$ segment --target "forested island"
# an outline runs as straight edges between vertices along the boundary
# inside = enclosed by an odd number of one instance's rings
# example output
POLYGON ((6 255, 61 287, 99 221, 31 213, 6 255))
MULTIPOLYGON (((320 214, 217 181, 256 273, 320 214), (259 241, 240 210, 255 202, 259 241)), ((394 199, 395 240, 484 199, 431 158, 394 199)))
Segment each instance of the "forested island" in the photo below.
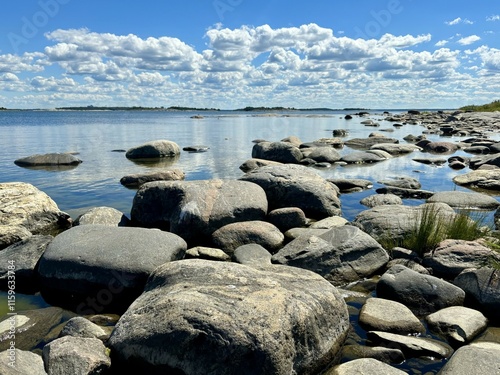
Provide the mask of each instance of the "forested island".
POLYGON ((480 105, 470 105, 462 107, 460 109, 465 111, 480 112, 489 112, 500 111, 500 100, 496 100, 488 104, 480 105))

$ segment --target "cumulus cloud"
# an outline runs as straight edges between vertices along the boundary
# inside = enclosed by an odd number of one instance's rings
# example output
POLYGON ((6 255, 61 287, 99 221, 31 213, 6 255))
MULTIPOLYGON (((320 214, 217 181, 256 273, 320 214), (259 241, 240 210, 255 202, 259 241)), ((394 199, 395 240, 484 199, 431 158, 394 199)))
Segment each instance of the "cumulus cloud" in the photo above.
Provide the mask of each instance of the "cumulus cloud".
POLYGON ((458 43, 465 46, 466 45, 470 45, 482 39, 479 36, 475 35, 470 35, 472 36, 464 37, 457 41, 458 43))
POLYGON ((465 24, 472 25, 474 22, 467 19, 468 18, 463 19, 460 17, 458 17, 451 21, 446 21, 445 24, 450 26, 460 24, 465 24))
POLYGON ((493 15, 488 17, 487 16, 486 21, 500 21, 500 15, 493 15))
POLYGON ((448 41, 446 40, 440 40, 442 41, 438 41, 435 45, 435 46, 440 47, 442 47, 446 45, 447 43, 448 45, 448 41))

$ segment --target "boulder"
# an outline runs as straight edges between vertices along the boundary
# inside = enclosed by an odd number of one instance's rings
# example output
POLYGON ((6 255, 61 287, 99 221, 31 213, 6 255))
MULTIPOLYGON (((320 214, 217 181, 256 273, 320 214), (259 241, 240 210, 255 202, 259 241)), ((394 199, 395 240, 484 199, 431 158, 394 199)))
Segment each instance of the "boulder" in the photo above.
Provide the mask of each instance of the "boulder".
POLYGON ((367 151, 359 151, 350 153, 342 156, 340 160, 348 164, 367 164, 379 162, 387 160, 393 157, 388 153, 384 151, 380 150, 369 150, 367 151))
POLYGON ((47 154, 39 154, 33 155, 15 160, 14 163, 19 166, 25 167, 48 166, 53 166, 64 165, 68 166, 73 165, 78 165, 83 162, 77 157, 69 153, 51 153, 47 154))
POLYGON ((175 234, 151 229, 127 227, 114 227, 99 225, 86 225, 74 227, 60 234, 50 243, 41 258, 38 270, 42 295, 49 303, 69 308, 83 315, 99 313, 104 311, 121 312, 141 293, 149 273, 163 263, 183 258, 187 247, 185 241, 175 234))
POLYGON ((259 159, 253 158, 244 162, 239 168, 241 170, 245 173, 263 166, 274 165, 282 165, 283 163, 273 161, 269 160, 259 159))
POLYGON ((367 331, 373 330, 403 334, 407 334, 424 333, 426 329, 417 317, 404 305, 398 302, 380 298, 368 298, 361 310, 359 316, 359 323, 367 331))
POLYGON ((283 266, 273 266, 268 269, 258 269, 235 263, 194 260, 183 260, 163 265, 153 272, 143 293, 119 320, 109 340, 112 355, 113 367, 139 373, 162 374, 174 370, 187 375, 222 374, 291 374, 318 373, 328 365, 338 354, 349 329, 349 318, 345 303, 336 289, 321 277, 309 271, 283 266))
POLYGON ((325 162, 330 163, 334 163, 340 160, 340 156, 339 152, 332 147, 315 147, 311 148, 306 148, 301 150, 304 158, 308 158, 312 159, 317 163, 325 162))
POLYGON ((179 146, 175 142, 167 140, 156 140, 128 149, 125 156, 129 159, 149 159, 153 158, 174 157, 179 155, 181 151, 179 146))
POLYGON ((239 247, 234 251, 233 256, 233 260, 238 263, 252 267, 258 268, 272 266, 272 256, 270 252, 266 249, 260 245, 256 244, 247 244, 239 247))
POLYGON ((444 366, 439 373, 439 375, 450 375, 493 374, 498 374, 500 366, 499 360, 500 356, 500 344, 492 343, 482 343, 480 344, 474 344, 465 346, 458 349, 444 366))
POLYGON ((142 185, 134 197, 131 213, 131 219, 138 225, 146 227, 157 227, 177 234, 186 240, 190 246, 206 245, 211 244, 211 236, 214 231, 228 224, 243 221, 263 220, 268 212, 268 202, 265 191, 256 184, 246 181, 213 179, 215 180, 157 182, 153 182, 142 185))
POLYGON ((18 293, 33 293, 39 290, 36 269, 38 262, 49 243, 53 240, 52 236, 35 235, 19 242, 17 242, 0 252, 0 290, 8 290, 9 285, 7 281, 13 279, 8 275, 15 275, 15 291, 18 293))
POLYGON ((450 154, 455 152, 460 148, 457 144, 450 142, 434 142, 426 140, 415 143, 417 146, 422 147, 424 151, 431 153, 440 154, 450 154))
POLYGON ((487 320, 482 313, 476 310, 460 306, 452 306, 440 310, 427 316, 426 321, 428 326, 431 331, 447 340, 450 344, 459 346, 470 342, 479 334, 487 328, 487 320))
POLYGON ((281 140, 281 142, 287 142, 292 144, 298 147, 303 143, 301 139, 299 137, 295 136, 289 136, 281 140))
POLYGON ((12 350, 6 350, 0 353, 0 374, 11 375, 47 375, 44 368, 43 360, 41 356, 32 352, 18 349, 14 349, 12 350))
POLYGON ((435 312, 446 307, 463 305, 465 297, 465 292, 460 288, 446 281, 430 275, 426 275, 413 271, 402 265, 396 265, 384 273, 377 284, 376 291, 378 297, 393 300, 402 303, 412 310, 418 316, 435 312))
POLYGON ((111 226, 127 226, 130 220, 121 212, 111 207, 94 207, 78 217, 73 224, 73 226, 84 225, 93 225, 95 224, 111 226))
MULTIPOLYGON (((54 234, 60 231, 71 227, 72 221, 68 214, 60 211, 56 203, 46 194, 30 184, 20 182, 0 183, 0 226, 13 227, 23 227, 33 234, 54 234)), ((16 236, 0 236, 4 239, 17 240, 16 236)), ((6 247, 13 243, 3 242, 0 247, 6 247)), ((8 232, 6 227, 3 232, 8 232)), ((23 235, 23 239, 27 237, 23 235)))
POLYGON ((386 346, 392 348, 398 348, 403 352, 406 358, 425 357, 443 358, 444 359, 450 357, 453 352, 452 347, 444 342, 433 339, 403 335, 378 331, 369 331, 367 335, 368 339, 372 344, 377 345, 386 346))
POLYGON ((403 188, 391 186, 376 189, 377 194, 393 194, 405 199, 411 198, 416 199, 425 199, 429 198, 434 195, 434 192, 420 189, 413 189, 403 188))
POLYGON ((496 324, 500 323, 500 318, 498 314, 500 310, 500 270, 485 266, 478 269, 469 269, 465 270, 454 279, 454 284, 464 290, 466 294, 466 304, 470 307, 479 310, 488 318, 496 324))
POLYGON ((210 147, 203 145, 194 145, 192 146, 184 146, 182 150, 190 153, 194 153, 207 152, 210 148, 210 147))
POLYGON ((221 249, 201 246, 197 246, 187 250, 185 255, 185 259, 203 259, 217 261, 228 261, 232 258, 221 249))
POLYGON ((297 227, 304 227, 307 223, 307 219, 304 213, 300 208, 296 207, 286 207, 273 210, 268 214, 267 220, 272 224, 276 226, 280 231, 285 232, 290 229, 297 227))
POLYGON ((7 247, 20 241, 25 240, 32 236, 32 234, 29 230, 22 226, 0 225, 0 250, 1 250, 7 247))
MULTIPOLYGON (((385 363, 390 364, 390 363, 399 364, 405 361, 405 357, 401 350, 377 346, 373 347, 362 345, 354 344, 349 345, 345 345, 342 350, 342 357, 339 363, 343 363, 359 359, 368 358, 372 358, 385 363)), ((328 372, 324 373, 328 375, 328 372)))
POLYGON ((371 208, 378 206, 385 205, 403 205, 402 199, 398 196, 394 194, 376 194, 368 196, 360 200, 360 203, 365 206, 371 208))
POLYGON ((347 219, 344 218, 340 216, 332 216, 318 221, 312 222, 309 226, 310 229, 330 229, 334 227, 342 226, 348 223, 347 219))
POLYGON ((411 233, 419 223, 423 214, 424 210, 435 210, 443 218, 453 218, 456 212, 449 206, 443 203, 434 203, 430 207, 428 203, 419 206, 389 205, 377 206, 359 213, 351 223, 358 227, 376 239, 386 239, 391 238, 395 243, 411 233))
POLYGON ((70 336, 75 337, 92 338, 96 338, 102 340, 107 339, 109 335, 103 328, 87 319, 83 317, 77 316, 67 321, 60 333, 58 337, 70 336))
POLYGON ((371 276, 384 266, 390 260, 387 252, 372 237, 355 227, 349 225, 339 226, 318 235, 303 235, 290 242, 273 256, 273 262, 301 268, 308 269, 319 274, 324 277, 335 285, 341 285, 371 276))
POLYGON ((93 338, 84 338, 68 336, 55 340, 44 346, 42 355, 48 374, 55 375, 82 374, 97 374, 106 373, 112 364, 104 344, 100 340, 93 338))
POLYGON ((379 143, 370 147, 371 150, 382 150, 392 155, 396 155, 407 154, 416 151, 420 151, 423 149, 422 148, 412 144, 380 143, 379 143))
POLYGON ((498 208, 500 204, 495 198, 481 193, 458 191, 441 191, 436 193, 426 200, 429 203, 434 203, 439 202, 448 204, 450 207, 464 209, 473 209, 494 210, 498 208))
POLYGON ((409 177, 395 177, 397 178, 386 179, 379 181, 377 181, 381 184, 388 186, 396 187, 404 189, 419 189, 422 187, 420 182, 417 179, 409 177))
POLYGON ((476 170, 484 166, 489 166, 500 167, 500 155, 499 153, 495 153, 493 154, 485 155, 481 155, 475 156, 470 159, 469 165, 472 170, 476 170))
POLYGON ((328 181, 336 185, 341 193, 345 193, 358 192, 364 190, 369 189, 373 187, 373 183, 369 180, 361 179, 349 179, 333 178, 329 178, 328 181))
POLYGON ((406 374, 405 372, 373 358, 360 358, 338 365, 332 369, 326 372, 324 375, 352 375, 356 374, 371 375, 378 375, 382 374, 387 375, 402 375, 406 374))
POLYGON ((125 176, 120 179, 120 183, 125 186, 132 188, 136 188, 147 182, 158 181, 177 181, 185 179, 185 173, 178 169, 168 169, 170 170, 159 171, 155 171, 147 173, 135 174, 125 176))
POLYGON ((483 189, 496 191, 500 191, 500 169, 485 170, 481 169, 479 170, 475 170, 468 173, 463 174, 453 177, 453 182, 458 185, 473 188, 483 189))
POLYGON ((500 253, 492 250, 484 246, 477 242, 473 241, 457 240, 450 239, 442 241, 431 253, 425 254, 423 260, 423 266, 433 268, 433 274, 438 277, 442 277, 448 279, 453 279, 466 269, 471 268, 480 268, 492 261, 500 262, 500 253))
POLYGON ((442 158, 431 158, 421 157, 419 158, 414 158, 412 159, 413 161, 427 165, 438 166, 444 165, 447 161, 446 159, 442 158))
POLYGON ((241 179, 242 181, 251 182, 261 186, 267 196, 270 210, 287 207, 297 207, 303 210, 306 216, 315 219, 321 219, 326 217, 340 214, 340 203, 335 186, 322 177, 316 172, 306 167, 299 165, 283 165, 281 166, 272 166, 262 167, 258 169, 247 173, 241 179))
POLYGON ((272 224, 264 221, 248 221, 244 222, 232 223, 222 227, 215 231, 212 235, 212 239, 214 244, 228 254, 231 256, 235 249, 246 244, 256 244, 260 245, 273 253, 275 252, 283 246, 284 236, 278 228, 272 224))
POLYGON ((262 142, 254 145, 252 151, 252 158, 263 159, 274 161, 282 163, 299 163, 303 156, 301 150, 296 146, 288 142, 262 142))
POLYGON ((345 141, 345 146, 356 149, 366 150, 370 149, 373 145, 378 144, 386 144, 391 143, 395 144, 399 143, 399 140, 393 138, 389 138, 384 136, 379 137, 357 138, 355 138, 345 141))

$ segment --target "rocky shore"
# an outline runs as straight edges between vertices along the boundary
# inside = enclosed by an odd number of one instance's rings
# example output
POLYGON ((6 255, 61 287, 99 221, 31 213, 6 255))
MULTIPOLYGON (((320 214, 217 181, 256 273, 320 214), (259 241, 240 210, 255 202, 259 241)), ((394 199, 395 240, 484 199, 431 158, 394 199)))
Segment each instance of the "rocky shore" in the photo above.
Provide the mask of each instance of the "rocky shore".
MULTIPOLYGON (((500 190, 500 142, 490 137, 500 130, 500 113, 426 112, 411 111, 400 115, 383 114, 385 119, 396 127, 419 124, 421 133, 396 140, 376 131, 366 138, 350 138, 347 129, 334 129, 332 137, 305 142, 293 136, 280 140, 255 140, 249 160, 241 162, 242 177, 236 180, 186 181, 184 172, 173 169, 123 177, 121 184, 137 189, 129 215, 109 207, 96 207, 75 219, 60 210, 50 197, 30 184, 20 182, 0 183, 0 289, 29 294, 39 293, 52 307, 8 313, 0 323, 0 374, 200 374, 301 374, 500 374, 500 252, 490 231, 476 241, 447 238, 430 251, 417 252, 397 246, 387 246, 389 237, 395 243, 409 236, 428 209, 448 221, 458 216, 459 209, 498 212, 500 204, 495 197, 500 190), (338 165, 379 163, 412 152, 418 162, 447 164, 453 170, 467 170, 454 178, 455 184, 475 190, 436 192, 426 189, 418 180, 405 177, 375 181, 360 179, 324 179, 315 169, 338 165), (367 208, 350 221, 342 217, 342 197, 349 192, 372 189, 374 181, 385 186, 360 202, 367 208), (402 200, 410 197, 422 201, 418 206, 406 206, 402 200), (342 155, 338 150, 346 145, 354 151, 342 155), (440 135, 440 141, 428 141, 428 134, 440 135), (461 149, 471 157, 454 154, 461 149), (466 140, 454 142, 454 135, 466 140)), ((128 159, 175 158, 183 151, 170 140, 156 140, 125 151, 128 159)), ((81 161, 62 154, 34 155, 15 161, 19 166, 70 165, 76 168, 81 161)), ((359 113, 348 119, 375 128, 380 125, 367 114, 359 113)), ((207 146, 196 146, 192 152, 208 152, 207 146)))

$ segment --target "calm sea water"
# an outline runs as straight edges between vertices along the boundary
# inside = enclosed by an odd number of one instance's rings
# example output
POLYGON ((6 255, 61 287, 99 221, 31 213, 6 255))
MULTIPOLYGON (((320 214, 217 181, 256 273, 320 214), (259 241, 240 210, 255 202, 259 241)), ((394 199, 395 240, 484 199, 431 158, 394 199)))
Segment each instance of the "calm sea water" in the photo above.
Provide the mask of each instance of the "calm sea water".
MULTIPOLYGON (((344 119, 345 112, 294 112, 269 115, 243 112, 203 112, 203 119, 193 119, 194 112, 136 111, 103 111, 99 112, 57 111, 0 111, 0 182, 22 181, 33 184, 53 198, 60 208, 75 218, 92 207, 101 206, 113 207, 129 215, 135 191, 122 186, 118 180, 125 175, 149 171, 153 169, 175 167, 186 172, 186 180, 209 179, 213 178, 236 179, 244 174, 238 167, 250 157, 254 139, 277 141, 293 134, 306 143, 325 137, 332 137, 332 129, 347 129, 350 135, 345 138, 366 137, 371 133, 391 130, 383 134, 403 141, 408 134, 419 135, 425 128, 418 125, 407 125, 396 129, 392 123, 383 121, 382 110, 370 117, 379 122, 381 127, 368 127, 360 124, 362 118, 344 119), (118 152, 156 139, 168 139, 177 143, 182 147, 202 144, 211 148, 205 153, 182 153, 179 159, 174 161, 165 160, 155 164, 138 164, 128 160, 123 152, 118 152), (31 155, 53 152, 76 152, 83 163, 73 169, 61 170, 29 169, 16 166, 13 160, 31 155)), ((382 186, 378 181, 394 177, 408 176, 419 179, 423 189, 434 191, 455 190, 467 190, 454 184, 451 178, 468 170, 455 171, 446 166, 438 167, 426 165, 411 161, 416 157, 438 157, 420 153, 412 153, 373 165, 337 166, 316 171, 325 178, 358 178, 373 181, 374 188, 363 192, 341 195, 343 216, 352 221, 358 213, 367 208, 358 203, 362 198, 375 193, 375 189, 382 186)), ((48 306, 40 296, 17 295, 16 311, 48 306)), ((0 319, 7 313, 6 293, 0 291, 0 319)), ((405 200, 405 204, 414 205, 424 203, 419 200, 405 200)), ((339 152, 345 154, 356 151, 344 146, 339 152)), ((427 135, 428 139, 439 140, 437 135, 427 135)), ((462 138, 454 137, 445 140, 456 142, 462 138)), ((417 368, 424 369, 426 364, 418 364, 417 368)))
MULTIPOLYGON (((175 167, 185 171, 187 180, 219 178, 228 179, 239 178, 244 174, 238 167, 251 156, 252 140, 260 138, 275 142, 293 134, 305 142, 332 136, 332 129, 349 129, 349 138, 368 136, 371 132, 389 129, 387 136, 400 139, 409 134, 420 135, 425 128, 411 124, 398 129, 384 121, 381 113, 371 116, 382 125, 377 128, 360 125, 362 119, 344 120, 344 112, 299 112, 282 113, 269 115, 241 112, 214 112, 202 113, 204 119, 194 119, 190 117, 200 113, 155 111, 9 111, 0 113, 0 182, 21 181, 31 183, 52 197, 61 209, 75 218, 90 208, 97 206, 113 207, 129 215, 135 191, 124 187, 119 182, 120 178, 128 174, 144 172, 157 168, 175 167), (124 150, 155 139, 167 139, 178 143, 180 147, 195 145, 205 145, 211 148, 205 153, 182 153, 179 159, 173 162, 167 160, 154 164, 137 164, 127 159, 124 154, 112 150, 124 150), (53 171, 42 169, 29 169, 16 166, 13 160, 34 154, 75 151, 84 162, 74 169, 53 171)), ((419 179, 425 189, 434 191, 451 190, 465 190, 456 186, 451 180, 453 176, 466 171, 454 171, 447 167, 433 167, 414 162, 412 158, 426 154, 414 153, 373 165, 352 166, 317 169, 318 173, 327 178, 359 178, 371 180, 375 188, 359 193, 341 195, 343 214, 350 221, 364 208, 358 201, 365 196, 374 194, 380 180, 398 176, 407 176, 419 179)), ((342 154, 356 151, 345 147, 338 151, 342 154)), ((420 204, 420 201, 408 200, 406 204, 420 204)), ((427 136, 432 139, 438 136, 427 136)))

